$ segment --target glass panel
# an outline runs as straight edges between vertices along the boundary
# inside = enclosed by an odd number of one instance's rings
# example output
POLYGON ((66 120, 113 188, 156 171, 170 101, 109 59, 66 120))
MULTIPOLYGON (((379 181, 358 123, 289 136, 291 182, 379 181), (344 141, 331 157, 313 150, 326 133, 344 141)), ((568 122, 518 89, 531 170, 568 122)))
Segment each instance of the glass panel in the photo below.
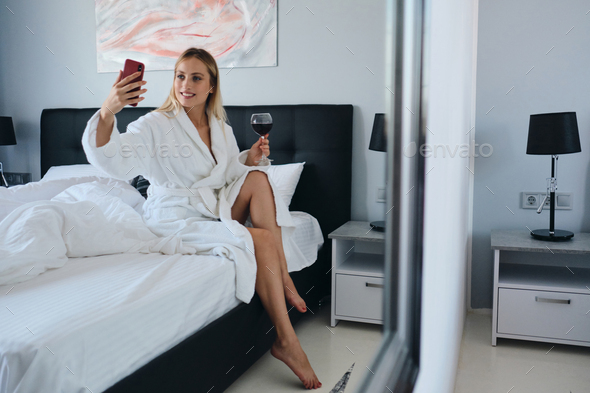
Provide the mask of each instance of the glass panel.
POLYGON ((426 93, 427 83, 424 79, 427 56, 424 27, 429 5, 429 1, 389 0, 387 10, 387 51, 386 62, 387 78, 386 85, 392 93, 387 99, 386 124, 388 144, 387 171, 388 175, 387 206, 394 206, 387 216, 385 268, 384 313, 384 339, 371 368, 375 374, 368 374, 366 379, 359 385, 357 392, 412 392, 418 372, 420 345, 420 317, 422 262, 424 189, 424 175, 425 159, 422 154, 416 154, 416 149, 425 143, 426 93))

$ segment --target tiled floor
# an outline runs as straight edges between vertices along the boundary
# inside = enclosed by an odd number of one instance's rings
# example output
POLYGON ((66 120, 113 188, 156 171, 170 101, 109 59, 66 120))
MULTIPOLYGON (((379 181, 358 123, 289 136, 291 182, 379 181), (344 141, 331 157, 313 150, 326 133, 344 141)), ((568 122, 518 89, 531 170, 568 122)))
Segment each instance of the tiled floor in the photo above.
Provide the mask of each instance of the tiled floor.
MULTIPOLYGON (((334 328, 330 328, 330 305, 326 304, 321 310, 315 311, 315 315, 310 315, 299 322, 295 329, 302 346, 323 386, 314 392, 329 392, 354 362, 355 365, 345 392, 352 392, 368 371, 366 367, 370 365, 373 356, 380 343, 382 335, 382 326, 342 321, 334 328)), ((225 392, 230 393, 293 392, 300 392, 304 390, 299 380, 286 365, 273 357, 268 352, 260 359, 225 392)))
POLYGON ((590 393, 590 348, 519 340, 499 339, 496 347, 491 347, 491 315, 468 314, 464 331, 456 382, 455 393, 545 393, 590 393))

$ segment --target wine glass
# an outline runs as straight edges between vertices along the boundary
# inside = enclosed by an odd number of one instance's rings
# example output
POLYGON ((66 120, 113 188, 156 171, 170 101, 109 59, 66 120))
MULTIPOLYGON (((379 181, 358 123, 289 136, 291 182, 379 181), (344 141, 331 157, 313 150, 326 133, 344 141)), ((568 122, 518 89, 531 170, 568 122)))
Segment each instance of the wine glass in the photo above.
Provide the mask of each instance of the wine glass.
MULTIPOLYGON (((271 115, 268 113, 259 113, 251 115, 251 124, 254 131, 264 139, 266 134, 268 134, 272 128, 273 122, 271 115)), ((261 159, 257 161, 257 165, 268 165, 273 160, 266 157, 263 152, 261 159)))

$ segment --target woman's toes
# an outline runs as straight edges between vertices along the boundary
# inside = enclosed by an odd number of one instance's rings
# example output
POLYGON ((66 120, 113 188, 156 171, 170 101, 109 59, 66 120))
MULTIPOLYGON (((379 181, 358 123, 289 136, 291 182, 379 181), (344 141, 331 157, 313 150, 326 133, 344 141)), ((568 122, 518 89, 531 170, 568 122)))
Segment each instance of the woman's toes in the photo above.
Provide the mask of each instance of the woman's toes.
POLYGON ((317 376, 314 384, 315 387, 314 388, 316 389, 321 387, 321 384, 317 378, 317 376))
POLYGON ((294 307, 300 312, 303 313, 307 311, 306 304, 304 300, 296 293, 294 293, 288 289, 288 286, 285 295, 289 304, 294 307))

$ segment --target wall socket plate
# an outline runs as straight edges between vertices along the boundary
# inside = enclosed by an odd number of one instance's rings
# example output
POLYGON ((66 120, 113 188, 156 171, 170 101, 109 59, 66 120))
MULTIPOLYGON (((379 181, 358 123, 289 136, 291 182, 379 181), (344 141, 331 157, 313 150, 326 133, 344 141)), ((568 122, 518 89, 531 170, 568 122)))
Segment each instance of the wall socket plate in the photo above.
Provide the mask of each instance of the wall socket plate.
MULTIPOLYGON (((526 209, 538 209, 544 198, 545 198, 546 192, 521 192, 521 208, 526 209)), ((556 201, 555 210, 573 210, 573 193, 558 192, 554 195, 556 195, 556 201)), ((544 206, 544 210, 550 208, 550 198, 548 197, 545 201, 544 206)))

